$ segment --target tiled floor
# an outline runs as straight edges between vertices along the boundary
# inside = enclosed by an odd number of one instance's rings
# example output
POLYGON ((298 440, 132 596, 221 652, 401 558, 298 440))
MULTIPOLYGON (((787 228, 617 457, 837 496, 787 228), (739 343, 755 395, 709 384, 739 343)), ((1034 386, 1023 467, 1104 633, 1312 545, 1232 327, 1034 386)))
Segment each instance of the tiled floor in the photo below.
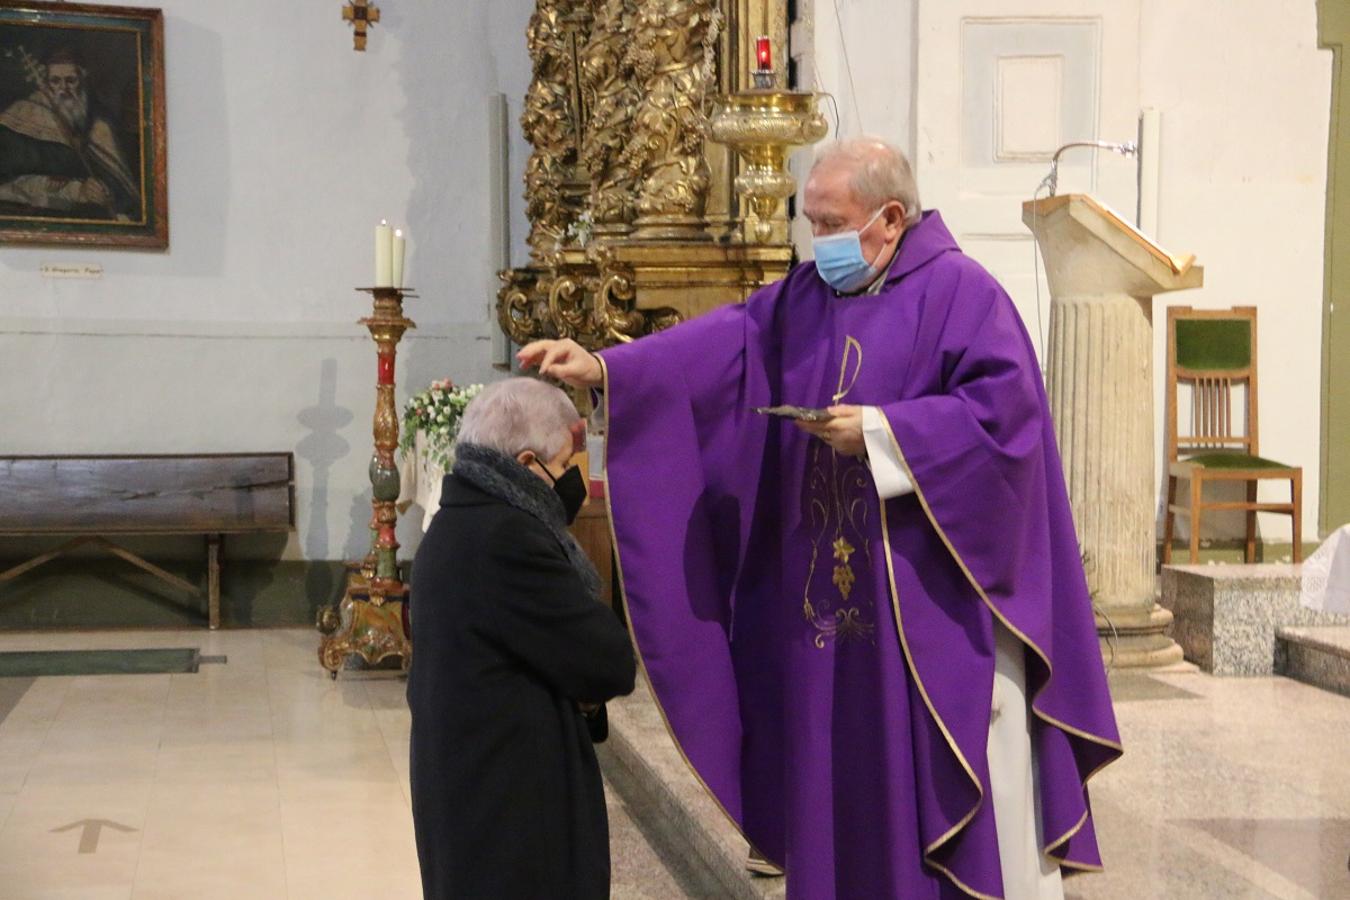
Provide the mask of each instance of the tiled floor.
POLYGON ((1216 678, 1199 673, 1116 677, 1112 688, 1127 755, 1092 781, 1093 806, 1108 871, 1069 880, 1068 896, 1085 900, 1145 900, 1149 898, 1282 898, 1288 900, 1350 897, 1350 700, 1285 678, 1216 678))
MULTIPOLYGON (((7 900, 133 898, 137 900, 204 898, 412 898, 421 896, 408 799, 408 716, 401 682, 391 673, 330 680, 316 660, 317 633, 300 631, 154 632, 0 635, 0 650, 200 646, 203 653, 227 655, 227 665, 204 665, 198 674, 98 676, 0 680, 0 761, 0 898, 7 900), (95 850, 86 832, 86 820, 100 821, 95 850)), ((617 800, 611 800, 616 897, 644 900, 685 895, 617 800)))
MULTIPOLYGON (((407 790, 407 716, 402 683, 392 676, 352 676, 331 682, 315 660, 317 634, 297 631, 0 634, 0 650, 200 646, 203 653, 228 655, 228 664, 204 666, 199 674, 0 679, 0 898, 272 898, 417 897, 419 893, 407 790), (96 850, 87 829, 86 820, 99 821, 96 850)), ((1109 871, 1070 880, 1069 896, 1080 900, 1169 898, 1350 898, 1350 699, 1280 678, 1218 679, 1197 673, 1116 678, 1115 697, 1128 755, 1093 781, 1093 801, 1109 871)), ((664 900, 688 895, 644 839, 621 802, 610 800, 616 898, 664 900)))

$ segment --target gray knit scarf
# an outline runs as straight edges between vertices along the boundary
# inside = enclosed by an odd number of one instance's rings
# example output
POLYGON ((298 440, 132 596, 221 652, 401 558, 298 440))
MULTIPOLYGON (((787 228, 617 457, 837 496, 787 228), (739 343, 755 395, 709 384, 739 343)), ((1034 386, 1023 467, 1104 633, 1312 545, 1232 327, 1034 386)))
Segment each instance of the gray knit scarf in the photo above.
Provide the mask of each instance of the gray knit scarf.
POLYGON ((567 528, 562 501, 550 486, 513 458, 491 448, 471 443, 460 443, 455 446, 455 461, 452 468, 453 474, 492 496, 538 519, 546 525, 561 545, 571 565, 592 598, 598 599, 600 594, 600 579, 596 569, 567 528))

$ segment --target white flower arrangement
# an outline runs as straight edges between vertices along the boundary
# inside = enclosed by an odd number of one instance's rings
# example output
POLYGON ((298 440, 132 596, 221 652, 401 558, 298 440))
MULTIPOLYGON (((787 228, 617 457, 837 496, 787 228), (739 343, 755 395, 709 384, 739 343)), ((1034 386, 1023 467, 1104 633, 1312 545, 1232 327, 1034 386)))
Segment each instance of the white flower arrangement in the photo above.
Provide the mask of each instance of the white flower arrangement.
POLYGON ((453 461, 453 446, 457 436, 460 417, 469 403, 483 388, 483 384, 473 384, 457 388, 450 379, 435 381, 426 389, 410 397, 404 405, 402 435, 399 446, 404 455, 412 454, 418 432, 423 433, 431 460, 448 472, 453 461))
MULTIPOLYGON (((575 241, 580 247, 584 248, 590 243, 594 229, 594 224, 592 212, 588 209, 581 212, 567 227, 565 239, 569 241, 575 241)), ((559 242, 558 250, 561 250, 561 242, 559 242)))

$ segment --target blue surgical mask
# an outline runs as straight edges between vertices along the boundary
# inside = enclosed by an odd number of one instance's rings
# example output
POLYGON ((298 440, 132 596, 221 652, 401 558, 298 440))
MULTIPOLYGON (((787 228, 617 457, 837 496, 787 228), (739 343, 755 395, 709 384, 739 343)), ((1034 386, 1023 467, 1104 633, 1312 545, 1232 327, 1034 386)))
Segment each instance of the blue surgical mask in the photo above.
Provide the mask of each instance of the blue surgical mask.
POLYGON ((813 249, 817 271, 823 280, 838 292, 847 294, 861 290, 874 280, 878 273, 874 261, 870 264, 863 256, 860 240, 861 233, 865 231, 878 219, 885 207, 879 208, 862 228, 813 238, 813 249))

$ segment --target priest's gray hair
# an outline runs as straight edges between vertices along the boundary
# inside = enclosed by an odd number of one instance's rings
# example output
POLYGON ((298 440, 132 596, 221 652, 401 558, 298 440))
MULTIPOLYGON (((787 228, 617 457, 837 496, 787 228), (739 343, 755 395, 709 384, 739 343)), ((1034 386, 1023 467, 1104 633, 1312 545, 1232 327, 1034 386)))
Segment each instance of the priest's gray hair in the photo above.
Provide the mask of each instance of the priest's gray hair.
POLYGON ((815 158, 811 171, 824 164, 847 166, 851 171, 850 185, 857 199, 872 211, 891 201, 899 201, 905 210, 905 226, 912 226, 921 219, 922 211, 918 189, 909 160, 897 146, 880 138, 865 136, 842 139, 824 147, 815 158))
POLYGON ((488 447, 513 458, 527 449, 546 460, 556 456, 571 437, 567 433, 580 417, 566 393, 552 385, 533 377, 514 377, 488 384, 467 406, 461 418, 456 441, 488 447))

